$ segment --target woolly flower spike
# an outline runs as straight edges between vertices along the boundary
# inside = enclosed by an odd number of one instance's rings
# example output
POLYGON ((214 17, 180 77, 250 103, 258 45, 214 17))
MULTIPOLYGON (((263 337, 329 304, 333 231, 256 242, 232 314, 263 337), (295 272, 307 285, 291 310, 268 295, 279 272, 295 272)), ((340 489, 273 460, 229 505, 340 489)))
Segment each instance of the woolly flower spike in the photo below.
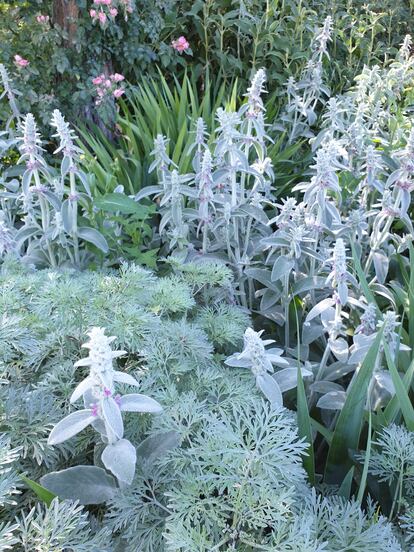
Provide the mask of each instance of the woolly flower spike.
POLYGON ((393 311, 388 311, 383 314, 382 320, 377 324, 377 328, 383 328, 383 338, 385 343, 389 346, 391 354, 394 356, 396 350, 398 339, 398 335, 395 330, 399 327, 400 323, 397 314, 393 311))
POLYGON ((310 204, 317 203, 321 206, 325 205, 326 201, 326 191, 328 190, 340 194, 341 190, 336 172, 348 168, 340 160, 347 160, 347 153, 339 141, 333 139, 322 144, 318 149, 315 156, 315 163, 310 167, 316 172, 312 178, 310 183, 302 183, 295 186, 292 191, 300 190, 304 191, 304 201, 310 204))
POLYGON ((8 72, 6 68, 3 64, 0 64, 0 77, 4 88, 7 93, 12 90, 11 89, 11 81, 8 72))
POLYGON ((151 173, 154 169, 159 167, 161 171, 167 171, 169 166, 172 165, 175 167, 177 167, 169 157, 167 153, 167 147, 169 140, 164 135, 158 134, 154 141, 154 148, 151 154, 154 158, 154 160, 149 167, 148 172, 151 173))
POLYGON ((367 306, 360 320, 360 325, 356 328, 355 333, 361 333, 365 335, 369 335, 373 334, 376 330, 377 320, 377 309, 375 304, 371 303, 367 305, 367 306))
POLYGON ((82 151, 79 147, 75 146, 74 141, 78 138, 74 132, 64 118, 58 109, 53 111, 51 126, 55 128, 57 132, 52 136, 59 138, 60 142, 60 146, 54 151, 54 154, 63 151, 64 156, 69 158, 73 161, 82 151))
POLYGON ((362 183, 366 184, 371 189, 375 188, 382 194, 384 190, 383 184, 379 181, 378 177, 381 173, 384 167, 381 154, 374 149, 376 148, 372 145, 368 145, 366 149, 365 163, 364 163, 363 167, 366 171, 366 176, 362 183))
POLYGON ((205 122, 203 118, 200 116, 197 120, 196 124, 195 137, 196 135, 195 141, 197 145, 203 145, 205 141, 206 136, 208 135, 207 131, 207 127, 205 122))
MULTIPOLYGON (((198 178, 198 189, 199 205, 198 212, 200 221, 198 230, 201 226, 205 227, 210 222, 209 209, 210 203, 214 210, 214 198, 213 189, 214 183, 212 173, 212 158, 210 150, 206 149, 202 157, 201 168, 198 178)), ((204 242, 204 250, 206 245, 204 242)))
POLYGON ((16 103, 15 95, 18 95, 18 92, 13 90, 12 86, 12 82, 9 76, 8 72, 6 68, 3 64, 0 64, 0 78, 4 88, 4 93, 0 95, 0 99, 5 95, 7 95, 8 100, 14 116, 16 119, 20 119, 20 113, 16 103))
POLYGON ((34 114, 28 113, 24 119, 21 125, 22 135, 19 140, 21 141, 20 149, 23 154, 23 158, 27 156, 32 157, 40 156, 42 150, 41 146, 41 142, 40 135, 37 129, 37 125, 33 115, 34 114))
POLYGON ((229 357, 224 363, 232 367, 250 368, 253 374, 256 378, 256 384, 266 397, 274 406, 283 405, 282 392, 277 382, 270 374, 274 372, 273 365, 280 366, 288 366, 288 361, 281 357, 282 350, 277 348, 265 349, 266 346, 274 342, 274 340, 262 340, 261 336, 264 330, 256 332, 251 328, 247 328, 244 335, 244 350, 240 353, 236 353, 229 357))
POLYGON ((216 113, 219 124, 218 132, 222 133, 223 139, 226 144, 230 144, 236 139, 240 138, 240 133, 237 128, 241 124, 241 119, 239 113, 235 112, 230 112, 226 111, 222 108, 219 108, 216 113))
POLYGON ((342 239, 338 238, 335 243, 333 250, 333 255, 332 259, 333 263, 333 269, 327 278, 326 283, 332 282, 332 286, 337 289, 338 297, 341 305, 345 305, 348 300, 348 292, 347 281, 351 281, 356 286, 356 282, 353 276, 347 271, 346 260, 346 252, 344 243, 342 239))
POLYGON ((320 53, 327 54, 327 45, 330 40, 331 42, 331 36, 333 24, 331 16, 327 16, 325 20, 322 28, 319 33, 315 37, 315 43, 317 44, 317 48, 320 53))
POLYGON ((412 42, 412 37, 408 34, 407 34, 404 39, 403 43, 402 43, 400 48, 399 53, 400 58, 406 61, 410 58, 411 54, 412 42))
MULTIPOLYGON (((136 381, 128 375, 113 370, 113 359, 125 355, 126 351, 113 351, 110 344, 117 338, 113 336, 109 337, 105 335, 105 328, 94 327, 88 333, 89 341, 81 346, 89 350, 89 355, 75 363, 74 367, 85 366, 90 366, 90 378, 95 381, 90 381, 91 387, 94 385, 102 385, 108 389, 113 390, 113 380, 122 381, 124 376, 132 381, 124 382, 137 385, 136 381), (120 374, 123 376, 119 380, 120 374)), ((80 385, 75 390, 71 398, 71 402, 76 401, 80 396, 80 385)), ((82 389, 86 389, 83 385, 82 389)))
POLYGON ((210 150, 206 149, 203 155, 201 167, 200 178, 200 189, 204 189, 206 186, 210 187, 213 185, 212 170, 213 167, 212 162, 212 158, 210 150))
POLYGON ((248 87, 246 95, 248 99, 249 108, 248 113, 251 115, 256 115, 261 112, 264 112, 265 110, 261 96, 265 92, 264 85, 266 81, 266 74, 265 70, 261 67, 255 74, 251 82, 250 87, 248 87))

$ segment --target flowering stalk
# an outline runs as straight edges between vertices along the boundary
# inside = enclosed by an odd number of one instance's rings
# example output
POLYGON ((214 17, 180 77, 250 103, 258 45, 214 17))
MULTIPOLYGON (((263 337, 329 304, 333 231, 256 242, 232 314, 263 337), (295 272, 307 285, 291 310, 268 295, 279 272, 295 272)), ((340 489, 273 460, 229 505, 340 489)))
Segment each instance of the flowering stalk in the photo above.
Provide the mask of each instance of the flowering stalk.
POLYGON ((22 132, 20 149, 22 154, 18 162, 26 161, 26 171, 23 176, 22 183, 22 190, 24 201, 28 208, 28 214, 33 224, 38 225, 38 223, 33 208, 31 198, 33 194, 37 194, 41 213, 41 227, 44 240, 46 244, 47 256, 51 266, 56 267, 57 263, 49 237, 49 233, 51 218, 49 203, 46 199, 45 195, 48 191, 48 187, 42 184, 40 171, 47 172, 47 166, 43 158, 42 153, 41 141, 33 114, 27 114, 22 123, 22 132), (30 186, 32 178, 36 185, 30 186))
POLYGON ((262 340, 261 336, 264 331, 256 332, 251 328, 247 328, 244 335, 244 350, 240 353, 236 353, 229 357, 225 362, 228 366, 234 367, 249 368, 255 377, 257 387, 260 389, 273 406, 283 406, 282 392, 277 382, 271 375, 274 371, 273 365, 281 367, 288 366, 288 362, 281 357, 282 349, 273 348, 266 350, 267 345, 274 343, 274 340, 262 340))
POLYGON ((74 144, 75 135, 64 118, 58 110, 54 110, 52 118, 51 126, 57 130, 54 136, 59 138, 60 144, 54 153, 62 152, 64 160, 61 167, 61 177, 63 182, 68 171, 69 175, 70 189, 68 200, 68 211, 69 225, 74 251, 74 259, 77 266, 80 266, 80 258, 78 232, 78 193, 76 187, 76 177, 78 157, 82 150, 74 144))
POLYGON ((199 223, 198 230, 201 226, 203 236, 202 243, 202 251, 205 255, 207 252, 208 236, 209 225, 211 221, 209 213, 209 206, 213 205, 213 198, 214 198, 212 189, 214 184, 212 176, 212 159, 210 151, 206 148, 202 158, 200 173, 198 177, 199 197, 199 207, 198 211, 199 219, 199 223))
POLYGON ((327 49, 327 44, 331 40, 332 24, 332 19, 329 15, 325 20, 322 28, 315 35, 313 42, 314 52, 305 69, 298 83, 291 77, 287 83, 288 103, 286 113, 283 118, 290 123, 291 128, 288 141, 291 143, 300 136, 304 136, 309 135, 309 128, 313 126, 317 118, 315 110, 323 95, 329 95, 329 91, 323 83, 323 57, 329 57, 327 49))
POLYGON ((83 397, 85 409, 76 411, 72 413, 55 425, 48 438, 48 445, 55 445, 63 442, 77 434, 91 424, 100 435, 102 440, 106 445, 101 457, 103 463, 117 478, 120 484, 130 484, 134 476, 136 460, 136 450, 129 440, 124 438, 124 426, 121 412, 143 412, 158 413, 162 411, 161 405, 153 399, 144 395, 134 393, 121 396, 116 391, 117 383, 139 387, 138 382, 130 374, 113 369, 113 360, 126 354, 126 351, 113 351, 110 344, 117 338, 106 336, 104 328, 94 327, 88 333, 89 341, 82 346, 89 350, 88 356, 76 362, 75 367, 89 366, 90 372, 88 376, 78 384, 71 396, 70 402, 74 403, 83 397))
MULTIPOLYGON (((4 88, 4 92, 0 96, 1 100, 5 94, 7 96, 10 107, 12 111, 13 115, 19 125, 21 119, 21 115, 15 97, 17 93, 12 86, 12 82, 10 78, 7 70, 3 64, 0 64, 0 78, 2 82, 4 88)), ((9 121, 6 127, 7 129, 11 121, 9 121)))

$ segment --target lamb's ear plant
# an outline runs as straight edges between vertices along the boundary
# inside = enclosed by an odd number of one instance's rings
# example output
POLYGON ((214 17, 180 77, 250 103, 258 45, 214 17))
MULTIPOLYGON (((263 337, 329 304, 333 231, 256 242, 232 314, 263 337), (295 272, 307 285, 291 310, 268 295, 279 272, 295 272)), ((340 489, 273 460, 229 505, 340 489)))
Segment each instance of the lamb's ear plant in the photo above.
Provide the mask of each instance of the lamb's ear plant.
POLYGON ((60 175, 56 174, 54 167, 50 166, 45 156, 43 145, 36 122, 32 114, 27 114, 22 121, 18 141, 21 154, 19 164, 25 163, 25 169, 21 178, 21 187, 6 185, 7 192, 2 194, 5 202, 4 210, 10 220, 12 215, 18 228, 14 236, 16 250, 27 264, 56 267, 66 263, 78 267, 85 266, 92 258, 91 252, 84 245, 88 243, 104 253, 108 253, 108 245, 104 237, 94 228, 85 225, 86 218, 80 216, 80 208, 86 215, 91 203, 90 192, 86 175, 79 168, 79 156, 81 151, 75 144, 76 137, 59 111, 55 109, 52 119, 52 125, 57 131, 55 135, 59 140, 59 145, 55 153, 63 153, 63 159, 60 165, 60 175), (77 179, 82 185, 84 192, 80 192, 77 187, 77 179))
POLYGON ((266 152, 266 146, 270 142, 265 129, 265 109, 262 97, 266 75, 264 69, 259 69, 255 74, 245 96, 247 101, 237 111, 220 108, 216 111, 217 125, 213 134, 207 138, 203 119, 198 119, 195 126, 195 141, 192 150, 194 173, 179 174, 175 163, 167 153, 168 139, 161 135, 156 136, 153 152, 154 160, 149 168, 150 172, 156 170, 159 184, 143 188, 136 196, 137 201, 152 195, 159 201, 161 218, 159 229, 166 253, 172 253, 190 261, 192 252, 200 253, 207 258, 225 260, 235 273, 237 285, 236 294, 238 302, 244 306, 252 306, 254 299, 254 289, 246 274, 246 270, 257 263, 257 255, 261 238, 269 234, 268 221, 264 206, 272 198, 271 183, 274 176, 271 161, 266 152))
POLYGON ((11 110, 11 114, 9 118, 6 123, 6 132, 10 133, 12 131, 11 126, 13 122, 16 125, 18 125, 20 121, 22 116, 19 108, 17 99, 16 97, 21 95, 21 92, 16 89, 7 69, 3 64, 0 64, 0 80, 3 87, 3 91, 0 95, 0 101, 6 97, 11 110))
MULTIPOLYGON (((271 339, 264 340, 260 337, 264 331, 256 332, 251 328, 247 328, 244 335, 244 350, 240 353, 236 353, 226 359, 225 364, 232 367, 246 368, 250 369, 255 377, 257 386, 274 407, 278 407, 283 406, 282 392, 288 391, 296 386, 297 371, 296 367, 290 367, 288 361, 282 357, 283 349, 275 348, 266 349, 266 346, 275 342, 271 339), (274 373, 273 365, 283 369, 274 373)), ((302 368, 302 376, 312 376, 312 372, 302 368)))
MULTIPOLYGON (((90 425, 98 432, 104 445, 100 459, 105 468, 115 476, 120 486, 131 484, 134 476, 136 460, 136 450, 130 441, 124 438, 123 412, 137 412, 158 413, 162 411, 161 404, 145 395, 134 393, 122 395, 117 392, 117 385, 124 384, 139 387, 138 383, 130 374, 113 369, 113 360, 124 355, 126 351, 113 351, 110 344, 117 338, 106 336, 103 328, 94 327, 88 333, 89 341, 83 345, 89 350, 89 355, 75 363, 75 367, 89 366, 90 374, 78 384, 69 401, 73 403, 83 398, 85 408, 72 413, 55 425, 48 439, 48 445, 57 445, 69 439, 90 425)), ((41 481, 44 486, 64 498, 71 498, 84 495, 84 489, 73 489, 73 496, 67 495, 63 489, 70 489, 70 485, 82 485, 83 477, 86 485, 90 477, 91 494, 95 485, 98 489, 97 496, 100 497, 99 490, 100 481, 103 480, 102 486, 110 486, 104 470, 93 470, 87 466, 52 473, 45 476, 41 481)))
POLYGON ((332 40, 332 16, 327 16, 322 27, 315 33, 311 47, 313 51, 312 55, 297 82, 294 77, 290 77, 287 83, 287 105, 284 113, 281 118, 283 130, 287 129, 288 133, 288 143, 292 143, 300 137, 306 137, 308 138, 313 136, 312 127, 314 127, 318 117, 318 108, 325 103, 326 99, 330 97, 330 91, 327 85, 323 83, 324 71, 324 58, 329 58, 328 45, 332 40))

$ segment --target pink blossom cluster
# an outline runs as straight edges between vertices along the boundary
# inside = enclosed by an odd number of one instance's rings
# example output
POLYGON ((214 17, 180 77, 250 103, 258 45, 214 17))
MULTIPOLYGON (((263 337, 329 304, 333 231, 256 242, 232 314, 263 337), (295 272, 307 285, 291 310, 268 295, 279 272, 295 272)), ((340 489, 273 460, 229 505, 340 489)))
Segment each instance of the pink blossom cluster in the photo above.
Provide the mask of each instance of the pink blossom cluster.
POLYGON ((107 97, 112 96, 117 99, 121 97, 125 93, 125 89, 120 83, 126 79, 122 74, 115 73, 108 76, 104 74, 102 74, 92 79, 92 82, 96 89, 97 98, 95 102, 99 106, 107 97))
POLYGON ((132 13, 133 9, 133 5, 132 0, 93 0, 94 7, 90 9, 89 13, 93 21, 94 22, 98 22, 102 28, 106 26, 108 22, 113 21, 119 13, 119 7, 123 10, 125 15, 125 19, 127 19, 127 13, 132 13))
POLYGON ((114 19, 118 14, 118 10, 113 4, 113 0, 94 0, 94 4, 97 9, 93 8, 89 12, 92 19, 95 23, 97 21, 102 26, 106 26, 107 22, 114 19))
POLYGON ((185 50, 189 49, 190 46, 188 41, 187 40, 184 36, 180 36, 177 40, 173 40, 171 44, 174 49, 180 53, 184 52, 185 50))
POLYGON ((31 63, 26 59, 17 54, 14 57, 14 61, 16 66, 21 68, 25 68, 31 63))
POLYGON ((46 25, 49 22, 50 18, 48 15, 43 15, 41 14, 36 16, 36 21, 40 24, 46 25))

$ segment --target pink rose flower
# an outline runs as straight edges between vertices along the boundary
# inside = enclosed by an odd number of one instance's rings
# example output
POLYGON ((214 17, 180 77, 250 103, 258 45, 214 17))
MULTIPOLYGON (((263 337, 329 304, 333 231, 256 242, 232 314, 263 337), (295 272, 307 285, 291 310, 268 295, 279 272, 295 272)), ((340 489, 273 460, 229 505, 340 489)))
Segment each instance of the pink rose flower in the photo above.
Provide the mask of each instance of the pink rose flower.
POLYGON ((104 12, 100 11, 98 15, 99 20, 103 25, 106 22, 107 18, 106 14, 104 12))
POLYGON ((97 14, 96 10, 95 9, 91 9, 89 13, 91 14, 89 15, 93 18, 96 18, 97 14))
POLYGON ((101 4, 109 6, 111 4, 112 0, 101 0, 101 4))
POLYGON ((110 8, 109 12, 110 12, 111 17, 116 17, 118 13, 118 10, 115 8, 110 8))
POLYGON ((15 55, 14 57, 15 63, 18 67, 26 67, 28 66, 30 62, 28 60, 23 58, 19 55, 15 55))
POLYGON ((108 88, 112 87, 111 86, 111 81, 108 79, 106 79, 104 83, 104 85, 108 88))
POLYGON ((180 53, 184 51, 189 48, 189 44, 187 40, 183 35, 176 40, 173 40, 171 45, 174 49, 180 53))
POLYGON ((92 79, 92 83, 95 85, 99 85, 102 84, 103 81, 102 76, 97 76, 99 77, 96 77, 92 79))
POLYGON ((124 90, 121 88, 117 89, 116 88, 113 92, 113 96, 116 98, 120 98, 124 93, 124 90))
POLYGON ((45 15, 38 15, 36 18, 37 22, 41 24, 45 24, 49 22, 49 16, 45 15))
POLYGON ((124 80, 125 78, 122 74, 116 73, 110 76, 110 78, 115 82, 120 82, 124 80))

